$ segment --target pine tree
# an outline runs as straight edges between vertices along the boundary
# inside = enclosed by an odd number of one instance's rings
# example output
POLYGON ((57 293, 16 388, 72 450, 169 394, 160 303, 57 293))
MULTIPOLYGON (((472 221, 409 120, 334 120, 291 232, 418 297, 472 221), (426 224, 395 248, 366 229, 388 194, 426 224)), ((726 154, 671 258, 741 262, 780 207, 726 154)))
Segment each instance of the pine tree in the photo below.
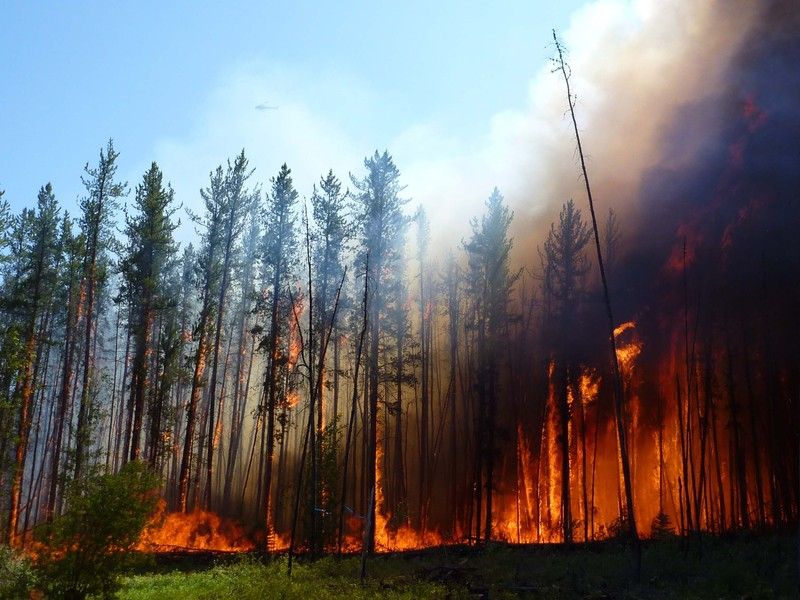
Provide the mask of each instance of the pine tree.
POLYGON ((201 308, 192 336, 196 343, 195 353, 192 359, 193 364, 190 394, 186 409, 186 424, 178 483, 177 503, 178 509, 184 512, 188 510, 189 483, 197 423, 197 411, 203 391, 209 351, 209 343, 221 270, 220 261, 224 212, 224 173, 221 166, 210 174, 210 185, 200 191, 205 209, 204 215, 189 214, 197 226, 201 237, 201 246, 197 256, 197 284, 201 298, 201 308))
POLYGON ((483 493, 481 478, 485 471, 485 540, 492 540, 494 471, 496 452, 495 441, 499 392, 499 364, 501 333, 505 327, 508 301, 516 276, 510 272, 509 257, 512 243, 507 234, 514 214, 503 204, 503 195, 495 188, 486 203, 486 211, 480 221, 472 219, 472 237, 465 245, 469 259, 469 287, 476 307, 477 349, 477 362, 476 385, 478 401, 476 436, 477 457, 476 462, 476 492, 478 507, 483 493))
POLYGON ((429 466, 430 455, 429 448, 430 414, 431 410, 430 341, 430 309, 428 305, 430 292, 426 283, 430 278, 428 260, 428 248, 430 240, 430 227, 424 208, 420 207, 415 216, 417 227, 417 259, 419 266, 419 328, 420 350, 420 403, 419 486, 419 516, 418 527, 424 530, 427 524, 427 506, 430 483, 429 466))
POLYGON ((48 521, 55 515, 56 511, 59 487, 62 483, 62 450, 69 406, 71 402, 78 338, 78 325, 81 313, 81 279, 83 260, 85 253, 85 236, 81 233, 73 233, 74 222, 65 213, 61 227, 61 245, 64 256, 58 285, 59 293, 59 305, 63 307, 62 324, 64 335, 60 373, 60 378, 57 385, 58 392, 55 402, 54 424, 51 442, 51 460, 49 478, 49 491, 45 514, 48 521))
POLYGON ((409 220, 402 212, 406 201, 399 196, 403 189, 399 182, 400 173, 386 150, 381 154, 376 151, 373 156, 365 159, 363 163, 368 173, 362 178, 351 177, 358 203, 358 221, 361 237, 362 253, 369 256, 367 277, 369 286, 369 346, 367 354, 368 378, 368 421, 365 426, 367 440, 365 488, 373 499, 368 508, 367 517, 372 526, 367 541, 367 551, 373 554, 375 547, 375 497, 380 344, 382 329, 382 313, 385 303, 384 288, 384 273, 395 267, 399 259, 400 240, 404 238, 409 220))
POLYGON ((577 335, 578 329, 576 324, 581 296, 582 279, 588 270, 588 263, 584 251, 591 238, 591 233, 571 198, 563 207, 560 213, 558 227, 553 223, 544 247, 548 273, 550 277, 547 292, 552 295, 554 315, 551 343, 555 346, 553 357, 556 368, 556 392, 560 429, 559 436, 561 455, 561 504, 562 530, 565 543, 570 543, 573 537, 570 488, 569 427, 571 412, 568 389, 571 380, 576 380, 579 366, 573 353, 578 342, 577 335))
POLYGON ((313 261, 316 266, 313 284, 314 328, 314 352, 317 357, 317 387, 319 392, 315 394, 317 447, 313 448, 312 458, 317 463, 313 473, 319 475, 319 481, 312 482, 314 505, 326 514, 333 512, 333 500, 336 494, 336 474, 332 468, 324 469, 322 463, 326 457, 335 459, 329 462, 334 466, 338 444, 338 404, 339 352, 338 325, 343 306, 341 291, 344 281, 345 272, 344 257, 352 235, 352 225, 350 221, 346 204, 348 193, 331 170, 314 186, 311 201, 314 226, 312 231, 313 245, 313 261), (323 387, 333 388, 333 400, 329 410, 334 427, 326 435, 323 419, 323 387), (327 340, 333 340, 333 380, 324 380, 327 340), (328 451, 326 455, 323 443, 328 451))
POLYGON ((107 279, 107 255, 115 243, 113 234, 114 212, 118 206, 118 199, 126 193, 127 184, 115 181, 118 155, 110 139, 105 150, 101 150, 97 168, 85 167, 86 176, 81 178, 88 194, 81 200, 82 215, 80 223, 82 231, 86 238, 86 244, 83 268, 83 293, 85 297, 84 320, 83 369, 80 401, 76 434, 75 467, 75 478, 79 479, 82 475, 87 457, 87 448, 91 442, 90 433, 90 418, 93 389, 96 385, 94 378, 94 339, 97 321, 96 305, 107 279))
MULTIPOLYGON (((172 236, 177 224, 171 220, 176 210, 174 206, 174 194, 170 186, 164 187, 162 173, 155 162, 144 175, 141 184, 137 186, 134 204, 137 213, 127 218, 126 233, 128 244, 127 253, 122 263, 122 271, 126 280, 128 296, 131 300, 132 330, 134 349, 130 390, 130 406, 132 410, 132 424, 129 460, 139 460, 141 453, 141 436, 146 400, 149 396, 151 355, 155 349, 152 334, 157 311, 163 308, 166 301, 160 286, 163 272, 176 249, 172 236)), ((155 454, 151 452, 149 458, 151 466, 155 466, 155 454)))
POLYGON ((216 300, 216 323, 214 327, 214 338, 208 406, 208 429, 205 508, 210 508, 212 496, 213 457, 215 448, 215 411, 218 380, 219 356, 225 312, 232 268, 236 258, 237 244, 245 223, 245 219, 250 213, 258 198, 257 194, 253 194, 245 186, 253 171, 248 168, 249 163, 243 150, 232 163, 228 162, 222 189, 221 223, 221 257, 218 296, 216 300))
POLYGON ((269 320, 267 326, 267 336, 260 344, 267 356, 267 362, 263 385, 263 396, 267 405, 260 408, 267 417, 262 421, 266 426, 265 436, 266 448, 263 488, 264 516, 268 534, 267 545, 273 530, 272 499, 272 477, 274 450, 276 414, 279 388, 279 362, 283 362, 278 344, 281 337, 280 305, 289 301, 290 275, 296 263, 296 239, 294 207, 298 197, 292 181, 291 170, 284 163, 276 177, 271 179, 271 190, 267 197, 266 204, 263 263, 264 267, 264 281, 268 282, 270 291, 269 304, 269 320))
POLYGON ((260 251, 261 231, 258 216, 254 210, 250 217, 249 226, 243 242, 242 259, 239 268, 239 306, 236 312, 236 334, 238 338, 236 344, 237 349, 231 417, 231 432, 225 474, 225 481, 223 489, 223 506, 229 508, 235 469, 241 446, 245 415, 247 414, 247 404, 254 349, 255 335, 250 335, 252 342, 248 345, 249 315, 253 312, 256 295, 256 274, 260 251))
POLYGON ((24 209, 21 219, 28 220, 28 240, 22 249, 23 253, 20 259, 23 265, 14 293, 14 297, 24 350, 18 376, 19 380, 16 387, 19 409, 16 443, 16 454, 15 467, 11 485, 8 527, 8 541, 12 546, 16 543, 22 488, 31 422, 31 410, 38 374, 37 354, 41 343, 39 325, 46 307, 50 302, 57 280, 57 264, 60 252, 58 229, 59 223, 59 208, 49 183, 39 191, 36 211, 24 209))

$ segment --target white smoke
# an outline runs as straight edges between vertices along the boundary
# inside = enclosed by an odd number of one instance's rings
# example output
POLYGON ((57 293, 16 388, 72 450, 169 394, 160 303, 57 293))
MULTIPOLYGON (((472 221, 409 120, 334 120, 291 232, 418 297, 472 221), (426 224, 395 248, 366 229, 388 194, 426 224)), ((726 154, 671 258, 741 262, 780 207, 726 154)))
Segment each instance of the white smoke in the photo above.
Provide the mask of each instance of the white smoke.
MULTIPOLYGON (((570 196, 582 207, 585 202, 563 83, 550 64, 531 64, 532 78, 527 90, 527 107, 523 110, 501 110, 475 128, 486 133, 473 139, 462 139, 430 123, 417 123, 395 134, 375 133, 369 126, 374 120, 391 117, 380 112, 380 101, 367 83, 341 74, 298 72, 285 66, 250 64, 235 70, 200 107, 194 129, 182 137, 160 140, 153 153, 185 205, 197 207, 198 189, 206 184, 209 170, 244 147, 257 170, 256 179, 266 183, 284 161, 294 170, 296 188, 306 196, 321 174, 332 168, 347 183, 347 172, 362 173, 362 159, 377 149, 389 149, 402 173, 410 210, 422 203, 431 221, 434 248, 444 252, 469 233, 469 219, 480 214, 491 189, 497 185, 514 211, 517 259, 527 263, 544 227, 570 196), (267 98, 279 110, 257 111, 253 107, 267 98)), ((665 160, 662 140, 679 107, 716 93, 723 82, 728 63, 758 18, 759 2, 710 0, 597 0, 574 13, 567 29, 559 33, 567 48, 578 117, 600 214, 612 206, 631 218, 635 213, 637 189, 644 171, 665 160)), ((682 140, 683 153, 669 157, 674 161, 692 161, 695 142, 712 133, 718 124, 712 121, 682 140)), ((475 73, 475 85, 481 85, 481 73, 475 73)))

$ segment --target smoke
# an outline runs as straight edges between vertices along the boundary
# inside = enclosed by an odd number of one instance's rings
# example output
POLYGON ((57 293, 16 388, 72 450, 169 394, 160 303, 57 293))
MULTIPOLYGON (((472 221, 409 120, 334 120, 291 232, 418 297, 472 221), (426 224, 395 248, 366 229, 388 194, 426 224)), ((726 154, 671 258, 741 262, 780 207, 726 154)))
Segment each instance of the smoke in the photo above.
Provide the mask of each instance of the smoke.
MULTIPOLYGON (((561 37, 567 47, 572 89, 576 96, 576 111, 598 214, 602 224, 609 208, 618 212, 624 233, 636 229, 651 199, 643 195, 643 182, 654 168, 679 171, 692 165, 724 128, 727 115, 716 107, 729 86, 732 63, 763 17, 764 7, 755 2, 713 2, 689 0, 665 2, 600 0, 578 11, 561 37), (689 105, 706 107, 691 114, 697 120, 688 120, 685 107, 689 105)), ((571 197, 584 209, 587 202, 562 78, 549 66, 543 67, 530 86, 531 109, 527 114, 503 115, 504 129, 516 129, 519 142, 519 179, 508 183, 507 197, 517 216, 514 233, 517 261, 529 265, 546 230, 562 204, 571 197)))
MULTIPOLYGON (((369 83, 340 73, 294 75, 281 65, 246 64, 225 80, 198 110, 196 127, 182 138, 160 140, 153 151, 185 204, 192 207, 211 167, 244 147, 258 171, 255 178, 265 183, 286 160, 302 195, 309 195, 311 185, 330 167, 346 182, 348 172, 361 173, 361 159, 375 148, 388 148, 401 171, 411 212, 419 203, 427 209, 433 235, 432 250, 442 255, 469 234, 469 219, 483 213, 483 202, 497 185, 516 215, 513 226, 515 262, 529 266, 536 262, 536 249, 562 204, 572 196, 582 208, 586 203, 563 82, 550 64, 532 65, 525 110, 498 110, 487 124, 477 123, 474 130, 486 132, 467 139, 442 129, 437 123, 419 122, 375 134, 370 124, 387 117, 369 83), (253 104, 266 98, 280 107, 278 111, 253 111, 253 104)), ((577 114, 600 219, 604 220, 609 207, 618 211, 624 232, 636 229, 648 204, 642 187, 648 173, 657 168, 680 170, 692 165, 724 129, 727 116, 718 105, 733 81, 734 62, 767 18, 774 18, 776 3, 715 0, 597 0, 578 10, 560 36, 567 47, 577 114), (687 116, 686 106, 705 106, 687 116)), ((541 44, 552 48, 552 40, 542 39, 541 44)), ((189 226, 183 237, 191 239, 189 226)))

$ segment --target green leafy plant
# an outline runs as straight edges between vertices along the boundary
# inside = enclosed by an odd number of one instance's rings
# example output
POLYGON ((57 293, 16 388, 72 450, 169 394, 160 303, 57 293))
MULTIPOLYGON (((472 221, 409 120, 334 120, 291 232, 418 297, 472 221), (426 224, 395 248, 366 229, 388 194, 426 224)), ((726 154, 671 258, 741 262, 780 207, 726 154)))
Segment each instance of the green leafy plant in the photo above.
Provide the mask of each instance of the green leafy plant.
POLYGON ((0 598, 28 598, 36 580, 36 574, 29 558, 22 554, 16 552, 8 546, 0 545, 0 598))
POLYGON ((42 526, 37 532, 37 538, 43 544, 38 563, 42 587, 48 598, 83 599, 91 595, 106 598, 112 598, 120 586, 119 575, 131 565, 134 557, 132 551, 157 504, 158 478, 143 463, 131 462, 122 467, 117 474, 99 473, 93 474, 73 484, 68 493, 68 510, 50 524, 42 526))

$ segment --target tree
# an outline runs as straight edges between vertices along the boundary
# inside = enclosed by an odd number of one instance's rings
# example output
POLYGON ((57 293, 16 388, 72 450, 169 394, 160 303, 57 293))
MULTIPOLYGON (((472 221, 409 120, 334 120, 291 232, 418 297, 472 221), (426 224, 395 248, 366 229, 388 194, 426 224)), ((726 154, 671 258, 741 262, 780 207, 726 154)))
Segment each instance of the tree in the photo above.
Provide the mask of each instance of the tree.
POLYGON ((556 346, 553 355, 557 399, 556 403, 560 426, 559 438, 561 455, 561 507, 562 529, 565 543, 571 543, 573 538, 570 489, 569 428, 571 412, 568 390, 571 380, 574 386, 579 366, 574 353, 578 343, 576 321, 578 316, 582 279, 589 269, 585 249, 591 238, 591 233, 571 199, 561 209, 558 226, 552 224, 544 249, 549 277, 545 292, 551 296, 554 318, 550 331, 550 343, 556 346))
POLYGON ((614 330, 616 326, 614 320, 602 254, 594 204, 580 136, 574 109, 574 99, 570 86, 570 71, 566 65, 563 55, 563 49, 553 29, 553 37, 558 56, 554 61, 557 71, 561 72, 565 83, 567 99, 576 140, 592 223, 593 231, 606 311, 614 391, 615 420, 623 481, 625 492, 627 529, 634 542, 637 560, 637 573, 641 567, 641 548, 636 527, 631 472, 624 422, 624 402, 614 330))
MULTIPOLYGON (((392 269, 400 258, 399 249, 403 246, 399 242, 405 235, 409 219, 401 212, 406 201, 398 196, 404 188, 399 183, 400 173, 390 155, 385 151, 381 154, 376 151, 372 157, 365 158, 364 163, 367 173, 363 178, 350 177, 355 188, 358 205, 357 221, 360 229, 362 253, 369 256, 367 276, 369 287, 369 344, 367 360, 368 374, 368 423, 364 424, 367 437, 367 469, 365 483, 373 498, 376 479, 377 420, 379 389, 379 360, 382 325, 381 313, 384 307, 383 280, 385 272, 392 269)), ((370 523, 375 523, 375 507, 373 499, 369 508, 367 517, 370 523)), ((367 544, 369 553, 374 552, 375 540, 373 526, 367 544)))
POLYGON ((157 505, 159 480, 143 463, 132 461, 123 466, 117 474, 99 473, 77 480, 69 487, 68 512, 36 531, 41 545, 39 567, 42 581, 45 586, 48 598, 81 599, 89 597, 113 598, 120 587, 120 574, 133 558, 132 550, 157 505))
POLYGON ((221 243, 224 214, 224 175, 221 165, 211 173, 209 186, 200 192, 205 208, 205 214, 199 215, 189 212, 190 216, 200 230, 201 238, 201 245, 197 259, 198 278, 196 282, 202 298, 200 313, 192 335, 197 343, 193 360, 193 370, 190 395, 186 410, 186 425, 178 484, 177 502, 179 510, 186 512, 188 508, 188 498, 189 482, 197 418, 197 409, 203 392, 209 349, 209 339, 214 311, 214 301, 219 284, 221 243))
POLYGON ((459 509, 462 499, 459 487, 458 429, 457 416, 457 382, 460 304, 460 294, 459 283, 463 274, 452 252, 447 259, 442 283, 444 288, 448 317, 448 332, 449 368, 447 400, 450 414, 450 455, 451 481, 452 531, 456 532, 458 525, 459 509))
MULTIPOLYGON (((162 182, 164 176, 154 161, 149 170, 145 173, 141 184, 137 186, 134 204, 137 214, 126 218, 127 254, 122 263, 122 271, 126 280, 128 296, 131 300, 132 330, 134 349, 130 399, 133 420, 129 460, 138 460, 140 456, 141 433, 146 399, 150 383, 149 368, 154 345, 151 339, 156 312, 163 308, 166 300, 160 284, 168 262, 177 250, 172 236, 177 224, 172 221, 172 216, 175 212, 173 191, 169 185, 165 188, 162 182)), ((151 452, 149 459, 151 467, 155 466, 155 454, 151 452)))
POLYGON ((17 306, 24 348, 17 390, 19 405, 15 468, 11 486, 8 531, 9 544, 14 545, 17 540, 17 531, 22 492, 22 487, 31 422, 31 409, 37 378, 37 355, 41 341, 40 320, 51 299, 57 280, 57 264, 60 252, 58 229, 59 223, 59 209, 50 183, 39 190, 36 211, 24 210, 20 218, 29 221, 29 241, 23 248, 21 276, 17 280, 14 301, 17 306))
POLYGON ((476 428, 476 446, 478 454, 476 460, 476 498, 480 512, 480 500, 483 493, 481 479, 485 472, 486 513, 485 518, 485 539, 490 541, 492 534, 494 471, 496 454, 495 441, 499 392, 499 363, 501 334, 507 317, 507 305, 516 276, 510 272, 509 258, 512 242, 507 233, 514 214, 503 204, 503 197, 496 187, 486 202, 486 211, 481 220, 472 219, 472 236, 465 246, 469 259, 469 283, 471 296, 476 307, 475 314, 477 334, 477 345, 476 386, 478 401, 476 428))
POLYGON ((419 265, 419 321, 420 353, 420 402, 421 408, 420 423, 419 498, 419 527, 425 529, 427 522, 427 508, 429 488, 429 453, 430 409, 431 399, 430 386, 430 309, 428 305, 430 292, 426 284, 426 278, 429 278, 428 249, 430 238, 430 227, 424 207, 420 207, 415 216, 417 227, 417 258, 419 265))
POLYGON ((278 393, 278 380, 280 327, 279 310, 281 302, 289 301, 290 274, 296 261, 296 237, 294 208, 298 195, 294 188, 290 169, 284 163, 276 177, 271 179, 271 191, 266 200, 266 221, 263 258, 264 270, 264 281, 270 283, 268 335, 262 342, 262 346, 267 356, 267 363, 263 386, 266 405, 260 408, 266 412, 266 464, 264 476, 264 515, 269 539, 272 529, 271 485, 274 451, 275 423, 275 415, 278 393))
POLYGON ((106 259, 108 251, 113 248, 115 241, 113 236, 114 212, 118 206, 118 199, 126 194, 127 184, 115 181, 118 155, 114 148, 113 141, 109 140, 105 151, 101 150, 97 168, 85 167, 86 176, 81 178, 87 193, 80 203, 82 212, 80 224, 86 239, 82 278, 83 292, 85 296, 85 317, 82 385, 76 433, 75 468, 75 479, 80 478, 87 456, 87 446, 91 443, 89 427, 94 371, 93 344, 97 317, 95 313, 96 301, 107 279, 106 259))
POLYGON ((314 226, 312 231, 313 245, 313 261, 316 266, 312 295, 314 310, 314 335, 310 337, 314 344, 314 354, 318 357, 316 405, 317 410, 315 439, 317 444, 312 453, 312 459, 318 464, 313 473, 320 473, 320 482, 312 482, 314 506, 331 513, 335 496, 336 474, 333 468, 322 469, 324 458, 333 458, 329 462, 334 468, 338 442, 338 430, 337 421, 339 410, 338 402, 339 354, 338 317, 342 307, 341 289, 344 283, 345 266, 344 257, 353 232, 346 204, 349 192, 343 189, 340 181, 330 169, 325 176, 320 178, 319 187, 314 186, 311 201, 314 226), (323 421, 323 386, 333 387, 333 400, 330 412, 333 427, 328 435, 324 432, 326 425, 323 421), (331 337, 333 344, 333 383, 324 380, 326 344, 331 337))
POLYGON ((58 285, 59 295, 59 304, 64 308, 62 313, 64 337, 60 378, 57 397, 55 401, 48 497, 45 514, 48 521, 53 517, 57 505, 58 487, 61 482, 61 457, 65 427, 67 426, 67 412, 71 401, 78 337, 78 324, 81 313, 81 278, 83 259, 85 252, 85 236, 81 233, 73 234, 73 221, 65 213, 61 228, 61 245, 64 256, 58 285))
POLYGON ((261 231, 258 217, 254 210, 250 218, 248 230, 243 241, 242 258, 239 267, 239 280, 240 304, 236 313, 236 332, 238 336, 232 408, 230 441, 223 492, 223 506, 229 507, 235 468, 240 449, 248 396, 250 379, 254 354, 255 335, 251 335, 252 340, 249 351, 247 350, 248 316, 252 313, 256 296, 256 274, 260 251, 261 231), (249 356, 249 365, 245 368, 245 359, 249 356))
POLYGON ((252 170, 248 170, 248 162, 243 150, 232 163, 228 162, 221 198, 221 213, 222 257, 218 296, 216 300, 216 322, 210 383, 208 429, 208 455, 206 467, 206 488, 205 505, 207 509, 211 506, 212 490, 213 457, 215 445, 215 410, 219 361, 219 354, 228 290, 230 286, 230 275, 235 257, 236 245, 244 227, 246 217, 258 200, 258 195, 250 192, 245 186, 247 181, 252 174, 252 170))

